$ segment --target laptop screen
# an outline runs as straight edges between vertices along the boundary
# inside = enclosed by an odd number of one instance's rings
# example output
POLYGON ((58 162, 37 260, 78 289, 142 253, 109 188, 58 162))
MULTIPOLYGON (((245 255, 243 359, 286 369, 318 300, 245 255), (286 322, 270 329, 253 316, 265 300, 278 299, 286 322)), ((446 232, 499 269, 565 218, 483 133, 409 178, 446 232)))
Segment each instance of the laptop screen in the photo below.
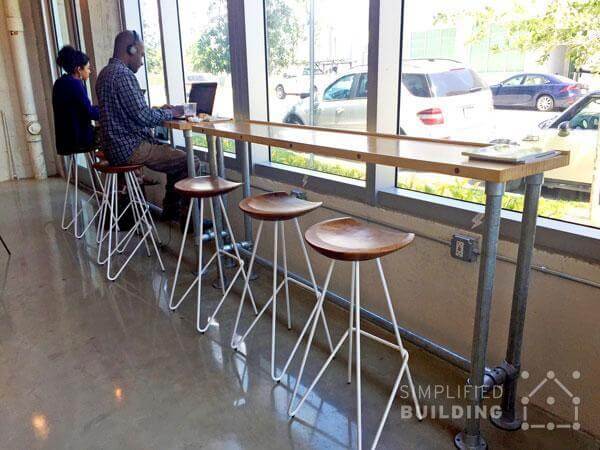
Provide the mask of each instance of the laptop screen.
POLYGON ((196 83, 193 83, 189 95, 189 100, 187 101, 196 103, 196 110, 197 114, 202 113, 212 115, 217 86, 217 82, 200 82, 196 83))

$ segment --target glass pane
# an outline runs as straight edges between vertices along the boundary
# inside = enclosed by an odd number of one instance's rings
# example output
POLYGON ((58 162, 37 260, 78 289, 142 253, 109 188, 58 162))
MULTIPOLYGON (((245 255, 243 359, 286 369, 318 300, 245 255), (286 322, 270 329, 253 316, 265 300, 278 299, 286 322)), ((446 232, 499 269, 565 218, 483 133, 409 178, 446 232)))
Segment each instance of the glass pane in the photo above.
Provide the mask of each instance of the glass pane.
MULTIPOLYGON (((227 11, 227 0, 178 0, 180 31, 184 70, 184 78, 186 98, 189 94, 193 83, 214 82, 218 84, 212 115, 227 117, 233 117, 233 103, 227 11)), ((206 138, 202 135, 194 135, 194 144, 206 148, 206 138)), ((223 140, 224 152, 235 153, 233 141, 223 140)))
MULTIPOLYGON (((269 114, 270 121, 302 125, 360 130, 366 130, 368 23, 368 0, 265 0, 267 45, 269 114), (311 50, 310 25, 314 25, 314 44, 311 50), (313 85, 311 98, 311 77, 313 85)), ((365 165, 363 164, 304 154, 283 149, 272 149, 271 161, 342 176, 365 180, 365 165)))
POLYGON ((75 45, 72 41, 69 35, 69 23, 67 17, 67 11, 65 3, 65 0, 52 0, 51 3, 57 42, 57 48, 59 49, 68 44, 75 45))
MULTIPOLYGON (((593 220, 590 205, 590 192, 593 181, 593 167, 598 158, 598 122, 600 94, 586 94, 585 87, 572 79, 566 69, 570 66, 567 55, 553 50, 547 59, 540 59, 540 54, 517 45, 529 34, 536 34, 536 19, 549 20, 556 12, 536 3, 519 2, 521 8, 515 9, 500 0, 483 3, 476 0, 463 0, 450 5, 444 0, 421 1, 405 0, 403 23, 403 55, 407 55, 401 65, 399 128, 401 133, 429 138, 462 140, 489 143, 513 143, 545 149, 571 150, 571 163, 569 167, 551 171, 546 174, 539 211, 541 216, 600 227, 600 222, 593 220), (501 16, 508 10, 512 26, 502 25, 501 16), (514 24, 528 24, 524 30, 514 24)), ((478 203, 485 202, 484 185, 477 181, 455 177, 399 170, 397 176, 397 187, 478 203)), ((503 207, 520 212, 523 207, 523 180, 508 183, 503 207)), ((587 19, 583 18, 572 23, 585 24, 587 19)), ((585 14, 574 10, 572 14, 585 14)))
POLYGON ((153 106, 161 106, 167 103, 166 88, 164 74, 164 65, 161 44, 161 30, 159 22, 159 17, 157 0, 140 0, 140 11, 142 19, 142 36, 144 41, 145 51, 145 58, 144 63, 147 76, 149 105, 153 106))

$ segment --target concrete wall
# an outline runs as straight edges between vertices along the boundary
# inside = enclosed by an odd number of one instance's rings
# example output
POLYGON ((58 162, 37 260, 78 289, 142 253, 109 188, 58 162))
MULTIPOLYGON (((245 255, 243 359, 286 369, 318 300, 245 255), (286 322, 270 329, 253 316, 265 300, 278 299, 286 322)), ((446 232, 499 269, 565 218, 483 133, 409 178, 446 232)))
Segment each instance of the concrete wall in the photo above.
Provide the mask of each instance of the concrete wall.
MULTIPOLYGON (((39 1, 33 0, 21 0, 20 4, 22 17, 25 28, 25 35, 30 68, 35 91, 40 93, 36 97, 36 106, 39 119, 42 129, 42 136, 47 170, 49 175, 55 174, 56 170, 52 123, 49 114, 51 114, 51 93, 48 89, 48 85, 51 81, 48 71, 48 60, 45 48, 44 33, 39 1)), ((0 110, 6 115, 8 137, 12 147, 16 176, 20 178, 32 177, 32 170, 25 139, 25 132, 22 122, 20 105, 18 95, 15 87, 16 83, 11 51, 9 43, 5 12, 4 1, 0 0, 0 110)), ((8 151, 4 136, 4 129, 0 122, 0 182, 10 178, 10 167, 8 151)))
MULTIPOLYGON (((530 373, 529 379, 520 381, 520 396, 530 392, 551 370, 575 396, 581 397, 580 414, 581 429, 600 437, 600 398, 597 394, 596 376, 600 371, 600 335, 598 331, 600 290, 534 271, 532 275, 523 352, 523 369, 530 373), (579 370, 581 377, 575 380, 571 374, 579 370)), ((461 262, 450 257, 448 247, 432 240, 417 237, 411 246, 385 258, 383 263, 400 324, 465 356, 470 355, 478 269, 478 264, 461 262)), ((324 201, 324 207, 301 219, 302 230, 315 223, 342 215, 325 208, 328 207, 361 217, 415 231, 447 241, 458 230, 435 223, 344 199, 308 192, 309 200, 324 201)), ((515 265, 498 261, 490 332, 488 366, 493 367, 504 360, 511 304, 515 265)), ((600 266, 536 250, 533 263, 600 283, 600 266)), ((372 262, 361 265, 361 280, 370 280, 367 289, 364 283, 361 298, 363 307, 383 317, 387 316, 377 272, 372 262)), ((564 396, 555 384, 549 383, 546 389, 531 399, 533 403, 571 423, 574 412, 570 398, 564 396), (551 407, 545 401, 550 394, 557 399, 551 407)), ((291 227, 286 235, 289 269, 309 278, 298 241, 291 227)), ((336 293, 349 298, 349 264, 341 264, 335 271, 332 286, 336 293)), ((253 178, 253 193, 277 190, 289 191, 292 187, 261 178, 253 178)), ((236 205, 240 194, 239 189, 230 199, 231 216, 239 240, 243 235, 242 218, 236 205)), ((328 260, 310 249, 310 254, 318 281, 322 286, 328 260)), ((272 240, 271 225, 267 223, 259 255, 271 259, 272 240)), ((498 254, 516 258, 516 244, 501 242, 498 254)), ((231 171, 230 178, 238 178, 237 174, 231 171)))
POLYGON ((91 64, 94 68, 94 72, 91 78, 92 96, 95 100, 95 84, 96 76, 107 63, 113 52, 114 37, 122 30, 119 2, 114 0, 101 2, 90 0, 79 0, 81 12, 85 45, 85 49, 90 57, 91 64))

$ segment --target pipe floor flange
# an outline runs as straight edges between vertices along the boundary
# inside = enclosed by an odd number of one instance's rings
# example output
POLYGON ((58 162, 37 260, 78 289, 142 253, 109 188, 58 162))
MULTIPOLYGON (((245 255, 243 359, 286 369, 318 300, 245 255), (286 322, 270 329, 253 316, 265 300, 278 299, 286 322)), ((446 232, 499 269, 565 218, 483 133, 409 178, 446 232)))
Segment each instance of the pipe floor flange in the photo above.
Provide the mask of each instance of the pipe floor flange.
POLYGON ((518 417, 511 418, 503 413, 500 417, 490 417, 490 420, 493 425, 500 429, 508 431, 515 431, 521 429, 522 423, 522 419, 518 417))
POLYGON ((456 448, 463 450, 487 450, 487 443, 481 435, 477 436, 467 436, 463 430, 455 436, 454 441, 456 448))

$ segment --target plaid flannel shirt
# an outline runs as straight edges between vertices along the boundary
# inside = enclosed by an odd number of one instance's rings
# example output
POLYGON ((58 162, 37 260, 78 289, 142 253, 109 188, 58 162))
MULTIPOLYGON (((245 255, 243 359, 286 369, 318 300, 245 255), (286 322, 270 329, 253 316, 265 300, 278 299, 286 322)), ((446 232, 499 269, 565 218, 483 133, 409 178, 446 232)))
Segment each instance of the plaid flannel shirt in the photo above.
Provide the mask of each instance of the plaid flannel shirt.
POLYGON ((108 65, 100 72, 96 85, 96 91, 100 112, 100 133, 102 147, 111 165, 127 164, 134 150, 144 141, 152 143, 158 143, 149 131, 163 122, 172 118, 172 112, 168 110, 154 109, 148 106, 135 75, 123 62, 115 58, 111 58, 108 65))

